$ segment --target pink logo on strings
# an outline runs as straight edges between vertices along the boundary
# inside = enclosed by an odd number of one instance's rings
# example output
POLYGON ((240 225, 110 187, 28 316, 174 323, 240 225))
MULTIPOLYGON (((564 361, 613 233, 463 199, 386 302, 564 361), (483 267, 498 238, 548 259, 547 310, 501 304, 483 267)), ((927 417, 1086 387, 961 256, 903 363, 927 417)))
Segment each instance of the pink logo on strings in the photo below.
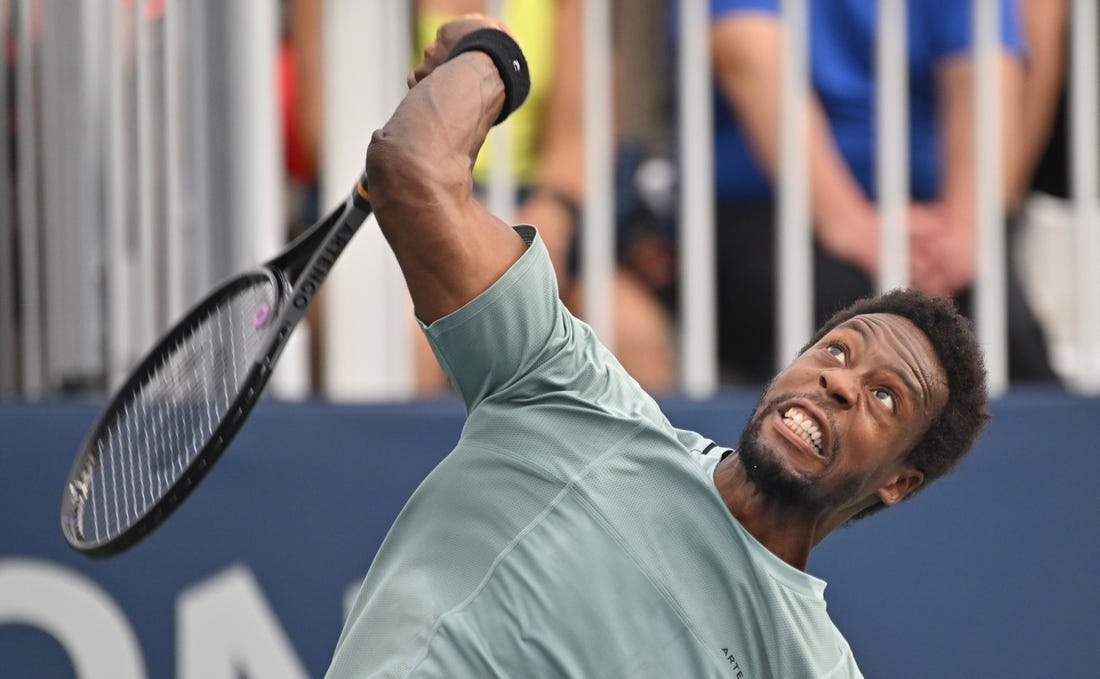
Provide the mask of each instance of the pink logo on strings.
POLYGON ((253 325, 254 329, 258 329, 262 327, 270 320, 272 313, 271 306, 264 302, 257 310, 253 319, 253 325))

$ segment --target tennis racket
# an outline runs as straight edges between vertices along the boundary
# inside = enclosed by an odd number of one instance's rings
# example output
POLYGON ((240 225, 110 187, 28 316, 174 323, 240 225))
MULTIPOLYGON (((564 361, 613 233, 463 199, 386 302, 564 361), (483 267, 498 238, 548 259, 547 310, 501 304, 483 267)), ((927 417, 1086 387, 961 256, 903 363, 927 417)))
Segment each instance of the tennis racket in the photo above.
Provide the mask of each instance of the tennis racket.
POLYGON ((68 544, 90 556, 109 556, 128 549, 164 521, 180 505, 230 444, 259 398, 288 339, 335 262, 371 210, 365 173, 346 201, 292 242, 283 252, 261 266, 224 282, 182 318, 149 352, 101 412, 84 440, 65 485, 61 507, 61 527, 68 544))

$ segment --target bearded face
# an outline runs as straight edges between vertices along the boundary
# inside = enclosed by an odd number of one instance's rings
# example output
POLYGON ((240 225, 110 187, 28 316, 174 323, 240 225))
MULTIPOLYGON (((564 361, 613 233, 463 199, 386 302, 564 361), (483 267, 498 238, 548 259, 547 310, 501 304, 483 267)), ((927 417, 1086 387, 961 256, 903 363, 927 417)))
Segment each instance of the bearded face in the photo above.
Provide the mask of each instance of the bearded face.
MULTIPOLYGON (((742 433, 737 450, 747 475, 760 492, 782 505, 812 512, 817 512, 849 497, 860 485, 858 478, 849 477, 839 484, 824 484, 828 465, 818 473, 797 469, 785 461, 785 455, 761 436, 764 423, 777 416, 782 404, 803 400, 816 402, 825 416, 832 431, 836 432, 836 425, 821 399, 813 394, 782 394, 769 398, 767 389, 754 409, 753 415, 742 433)), ((841 436, 833 435, 826 457, 835 460, 842 444, 841 436)))
POLYGON ((947 397, 946 381, 928 339, 909 320, 885 313, 858 316, 836 327, 798 357, 769 383, 740 439, 738 456, 749 480, 765 495, 779 504, 810 513, 863 508, 880 501, 892 504, 919 485, 924 475, 906 465, 905 456, 921 438, 947 397))

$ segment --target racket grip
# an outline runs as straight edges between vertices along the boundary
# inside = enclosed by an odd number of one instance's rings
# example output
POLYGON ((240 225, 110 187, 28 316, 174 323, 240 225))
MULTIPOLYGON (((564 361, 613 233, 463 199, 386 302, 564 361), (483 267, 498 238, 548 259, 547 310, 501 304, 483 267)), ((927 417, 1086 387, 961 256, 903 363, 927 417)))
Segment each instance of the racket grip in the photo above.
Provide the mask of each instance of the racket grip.
POLYGON ((361 209, 369 212, 371 208, 366 171, 364 170, 361 175, 352 194, 352 199, 355 206, 361 209))
POLYGON ((471 51, 481 51, 488 55, 496 66, 505 88, 505 101, 499 116, 493 124, 497 125, 502 122, 525 101, 530 89, 530 76, 526 60, 519 46, 512 37, 503 31, 491 28, 482 28, 469 33, 458 40, 447 56, 448 61, 463 53, 471 51))

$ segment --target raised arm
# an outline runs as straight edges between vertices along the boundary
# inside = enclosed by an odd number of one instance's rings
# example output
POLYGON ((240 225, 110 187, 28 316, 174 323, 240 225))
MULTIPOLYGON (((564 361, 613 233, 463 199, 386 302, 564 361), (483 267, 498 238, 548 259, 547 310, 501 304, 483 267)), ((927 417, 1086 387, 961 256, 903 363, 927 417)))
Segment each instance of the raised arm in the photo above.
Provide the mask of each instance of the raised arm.
POLYGON ((467 51, 449 60, 445 59, 460 38, 480 28, 504 28, 501 23, 485 16, 469 15, 441 26, 436 41, 425 50, 425 60, 409 77, 410 90, 386 125, 374 134, 366 155, 372 208, 402 270, 419 318, 428 324, 460 308, 494 283, 525 251, 523 240, 506 224, 489 213, 475 198, 470 170, 487 133, 505 105, 505 86, 493 61, 484 51, 467 51))

